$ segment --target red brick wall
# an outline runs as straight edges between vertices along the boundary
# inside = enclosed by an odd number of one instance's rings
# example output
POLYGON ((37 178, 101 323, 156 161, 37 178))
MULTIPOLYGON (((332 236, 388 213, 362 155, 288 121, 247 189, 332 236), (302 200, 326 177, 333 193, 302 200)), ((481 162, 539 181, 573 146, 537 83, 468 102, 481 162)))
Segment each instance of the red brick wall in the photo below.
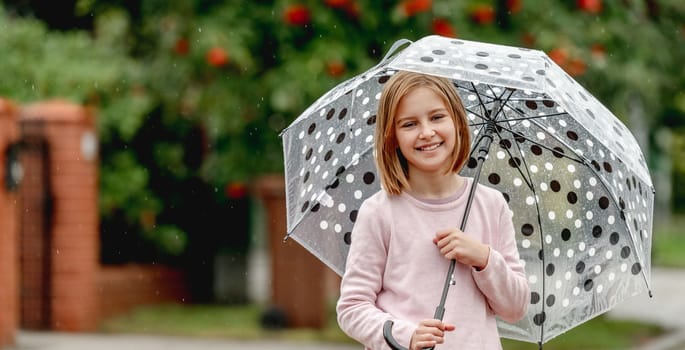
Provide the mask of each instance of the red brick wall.
POLYGON ((189 293, 185 285, 184 272, 168 267, 156 265, 146 265, 128 264, 120 266, 102 266, 99 271, 98 280, 98 294, 100 314, 100 320, 129 311, 138 306, 165 303, 189 303, 189 293))
POLYGON ((98 315, 98 305, 96 297, 96 287, 99 264, 99 232, 97 194, 97 159, 89 157, 83 151, 84 140, 95 133, 94 117, 89 109, 65 101, 55 100, 23 106, 20 110, 20 124, 44 121, 44 127, 39 129, 43 132, 49 146, 50 188, 52 192, 52 226, 49 233, 50 241, 50 328, 61 331, 84 331, 93 330, 97 327, 98 315))
POLYGON ((18 141, 18 130, 16 122, 17 110, 13 103, 0 98, 0 347, 14 343, 14 338, 18 323, 18 289, 17 256, 16 252, 17 244, 16 201, 17 197, 16 192, 8 192, 5 187, 5 174, 6 151, 9 144, 18 141))

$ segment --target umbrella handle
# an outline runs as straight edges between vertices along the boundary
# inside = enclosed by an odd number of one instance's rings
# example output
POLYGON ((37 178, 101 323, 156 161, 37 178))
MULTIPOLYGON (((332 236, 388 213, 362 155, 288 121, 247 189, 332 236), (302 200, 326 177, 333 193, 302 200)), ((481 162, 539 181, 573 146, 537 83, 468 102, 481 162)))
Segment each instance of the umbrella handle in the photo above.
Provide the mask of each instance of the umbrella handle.
MULTIPOLYGON (((392 320, 387 320, 384 324, 383 329, 383 333, 385 340, 389 347, 393 350, 409 350, 405 348, 396 341, 392 335, 392 327, 394 323, 392 320)), ((422 350, 432 350, 435 348, 431 347, 432 348, 425 348, 422 350)))

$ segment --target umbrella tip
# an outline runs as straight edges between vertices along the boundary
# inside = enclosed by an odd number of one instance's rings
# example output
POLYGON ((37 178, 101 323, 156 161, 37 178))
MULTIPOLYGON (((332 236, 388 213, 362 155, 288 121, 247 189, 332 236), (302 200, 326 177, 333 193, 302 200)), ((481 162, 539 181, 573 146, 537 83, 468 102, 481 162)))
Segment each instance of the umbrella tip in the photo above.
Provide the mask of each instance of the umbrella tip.
MULTIPOLYGON (((287 242, 290 236, 290 234, 286 234, 284 238, 283 239, 283 243, 287 242)), ((651 290, 650 293, 651 295, 651 290)))
POLYGON ((649 291, 648 289, 648 294, 651 300, 652 297, 653 299, 653 294, 651 288, 649 291))

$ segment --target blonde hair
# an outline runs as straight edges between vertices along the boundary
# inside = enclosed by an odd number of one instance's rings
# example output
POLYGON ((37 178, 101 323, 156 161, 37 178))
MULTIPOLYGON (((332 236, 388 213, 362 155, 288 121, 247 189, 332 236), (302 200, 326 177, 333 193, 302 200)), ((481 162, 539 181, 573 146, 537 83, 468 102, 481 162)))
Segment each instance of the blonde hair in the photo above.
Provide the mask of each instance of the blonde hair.
POLYGON ((379 103, 375 133, 376 164, 380 174, 382 186, 389 194, 399 194, 402 190, 410 187, 408 180, 408 166, 406 160, 399 150, 395 132, 395 120, 398 106, 402 98, 418 87, 424 87, 430 89, 442 98, 454 123, 457 142, 452 153, 452 160, 451 172, 459 172, 469 158, 470 150, 470 133, 463 105, 452 82, 448 79, 435 76, 405 71, 399 71, 390 77, 383 89, 379 103))

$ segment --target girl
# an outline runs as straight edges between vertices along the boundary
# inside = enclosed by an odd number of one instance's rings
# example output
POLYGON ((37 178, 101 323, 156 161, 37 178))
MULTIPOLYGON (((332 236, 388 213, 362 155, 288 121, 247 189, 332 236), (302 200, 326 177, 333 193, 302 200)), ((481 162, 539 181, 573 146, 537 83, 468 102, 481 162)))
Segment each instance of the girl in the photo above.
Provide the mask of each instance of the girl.
POLYGON ((463 106, 452 83, 446 79, 401 70, 389 79, 380 98, 375 136, 376 161, 383 188, 362 204, 354 228, 337 306, 338 322, 342 330, 369 349, 387 348, 381 329, 386 320, 393 320, 393 337, 403 346, 413 350, 431 347, 444 343, 447 349, 501 349, 496 320, 496 316, 510 322, 518 321, 526 313, 530 292, 516 246, 511 212, 500 192, 478 184, 471 208, 466 233, 458 230, 473 179, 459 176, 458 172, 469 158, 470 135, 463 106), (431 318, 442 293, 445 276, 452 258, 458 262, 454 274, 454 281, 445 304, 444 322, 431 318))

